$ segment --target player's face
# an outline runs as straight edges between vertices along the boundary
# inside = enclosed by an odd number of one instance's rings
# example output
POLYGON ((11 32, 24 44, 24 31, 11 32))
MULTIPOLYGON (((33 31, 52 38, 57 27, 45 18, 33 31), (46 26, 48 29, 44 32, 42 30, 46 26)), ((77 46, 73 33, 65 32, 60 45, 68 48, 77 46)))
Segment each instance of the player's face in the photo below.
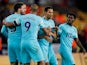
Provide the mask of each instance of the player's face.
POLYGON ((48 10, 45 15, 46 15, 47 18, 50 19, 53 17, 53 9, 48 9, 48 10))
POLYGON ((68 15, 67 17, 67 21, 70 25, 71 24, 75 21, 75 19, 73 15, 68 15))
POLYGON ((26 12, 26 5, 25 4, 21 6, 21 14, 25 14, 26 12))

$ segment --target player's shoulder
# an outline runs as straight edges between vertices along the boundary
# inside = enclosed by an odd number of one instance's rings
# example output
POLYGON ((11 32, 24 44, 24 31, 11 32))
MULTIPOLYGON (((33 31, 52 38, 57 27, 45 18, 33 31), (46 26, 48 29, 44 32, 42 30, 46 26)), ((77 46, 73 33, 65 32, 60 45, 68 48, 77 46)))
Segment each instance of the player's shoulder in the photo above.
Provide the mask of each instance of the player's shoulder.
POLYGON ((18 17, 19 18, 25 17, 25 15, 20 15, 22 16, 18 17))
POLYGON ((12 14, 8 16, 5 18, 10 18, 14 16, 14 14, 12 14))
POLYGON ((7 21, 9 18, 10 20, 20 16, 22 14, 12 14, 6 17, 7 21))
POLYGON ((17 19, 22 19, 26 16, 24 15, 20 15, 22 16, 17 17, 17 19))
POLYGON ((53 18, 52 20, 51 18, 50 21, 54 22, 53 18))
POLYGON ((14 14, 12 14, 8 16, 5 18, 5 20, 10 22, 13 18, 14 16, 14 14))
POLYGON ((37 16, 37 15, 29 13, 30 14, 26 14, 23 16, 28 16, 33 17, 37 16))
POLYGON ((76 30, 78 29, 74 26, 71 27, 75 30, 76 30))
POLYGON ((39 21, 43 21, 42 17, 37 15, 36 16, 36 20, 39 21))
POLYGON ((52 19, 50 19, 51 23, 54 23, 54 20, 52 19))
POLYGON ((38 18, 40 17, 34 14, 26 14, 21 17, 29 17, 38 18))
POLYGON ((64 24, 60 24, 59 27, 62 27, 66 25, 66 23, 62 23, 64 24))
POLYGON ((37 15, 36 15, 38 19, 42 19, 42 17, 37 15))

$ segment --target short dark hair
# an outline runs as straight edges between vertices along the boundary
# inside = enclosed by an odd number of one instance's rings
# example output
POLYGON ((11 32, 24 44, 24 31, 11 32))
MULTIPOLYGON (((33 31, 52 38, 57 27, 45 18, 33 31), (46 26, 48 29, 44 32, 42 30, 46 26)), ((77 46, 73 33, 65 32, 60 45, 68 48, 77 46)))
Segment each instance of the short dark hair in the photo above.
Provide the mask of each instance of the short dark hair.
POLYGON ((31 11, 36 12, 38 11, 38 5, 36 4, 32 4, 31 7, 31 11))
POLYGON ((21 9, 22 4, 23 5, 25 4, 23 2, 19 2, 15 4, 14 7, 14 12, 17 12, 20 7, 21 9))
POLYGON ((70 15, 74 16, 75 20, 77 16, 78 15, 72 12, 68 12, 67 15, 67 16, 70 15))
POLYGON ((47 12, 49 8, 50 9, 54 9, 50 6, 46 6, 48 7, 45 7, 44 11, 47 12))

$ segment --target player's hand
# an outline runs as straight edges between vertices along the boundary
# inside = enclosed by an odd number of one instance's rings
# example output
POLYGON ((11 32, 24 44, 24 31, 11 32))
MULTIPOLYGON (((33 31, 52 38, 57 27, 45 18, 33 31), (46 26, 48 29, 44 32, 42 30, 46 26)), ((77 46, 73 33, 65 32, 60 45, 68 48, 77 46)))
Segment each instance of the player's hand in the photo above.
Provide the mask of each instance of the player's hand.
POLYGON ((6 24, 5 20, 3 20, 2 23, 4 26, 6 24))
POLYGON ((49 36, 53 36, 53 33, 51 32, 49 32, 49 36))
POLYGON ((50 26, 47 28, 51 33, 52 30, 50 26))
POLYGON ((48 42, 52 42, 54 40, 52 39, 48 36, 44 36, 44 37, 48 42))
POLYGON ((55 29, 58 30, 58 28, 59 27, 55 26, 55 29))

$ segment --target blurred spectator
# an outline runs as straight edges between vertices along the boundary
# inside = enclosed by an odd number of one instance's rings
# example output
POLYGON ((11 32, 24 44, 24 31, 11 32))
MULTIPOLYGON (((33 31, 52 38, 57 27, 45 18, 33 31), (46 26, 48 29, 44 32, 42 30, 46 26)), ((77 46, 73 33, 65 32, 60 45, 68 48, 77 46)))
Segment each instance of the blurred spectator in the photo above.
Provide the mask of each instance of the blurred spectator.
POLYGON ((68 6, 74 6, 75 4, 75 0, 68 0, 68 6))
POLYGON ((10 14, 10 12, 8 8, 7 7, 7 3, 3 1, 1 2, 0 3, 0 22, 2 22, 2 20, 10 14))
POLYGON ((34 0, 35 2, 35 4, 39 5, 39 0, 34 0))
POLYGON ((85 42, 87 45, 87 23, 84 29, 84 37, 86 41, 85 42))
POLYGON ((84 37, 85 43, 84 41, 84 46, 87 52, 87 23, 84 29, 84 37))
POLYGON ((66 16, 63 14, 59 12, 58 15, 55 16, 55 21, 57 24, 58 25, 66 22, 66 16))
MULTIPOLYGON (((10 14, 10 12, 8 8, 7 9, 8 0, 2 0, 0 3, 0 29, 1 31, 2 24, 2 20, 10 14)), ((7 40, 1 33, 0 31, 0 53, 2 53, 2 43, 7 43, 7 40)))
POLYGON ((10 13, 9 9, 7 7, 7 1, 3 0, 0 2, 0 29, 1 31, 2 24, 1 24, 3 19, 9 15, 10 13))
POLYGON ((47 0, 40 0, 39 3, 41 5, 47 5, 48 1, 47 3, 47 0))
POLYGON ((16 0, 9 0, 9 3, 16 3, 18 1, 16 0))
POLYGON ((30 6, 28 5, 26 5, 26 14, 30 13, 30 6))

